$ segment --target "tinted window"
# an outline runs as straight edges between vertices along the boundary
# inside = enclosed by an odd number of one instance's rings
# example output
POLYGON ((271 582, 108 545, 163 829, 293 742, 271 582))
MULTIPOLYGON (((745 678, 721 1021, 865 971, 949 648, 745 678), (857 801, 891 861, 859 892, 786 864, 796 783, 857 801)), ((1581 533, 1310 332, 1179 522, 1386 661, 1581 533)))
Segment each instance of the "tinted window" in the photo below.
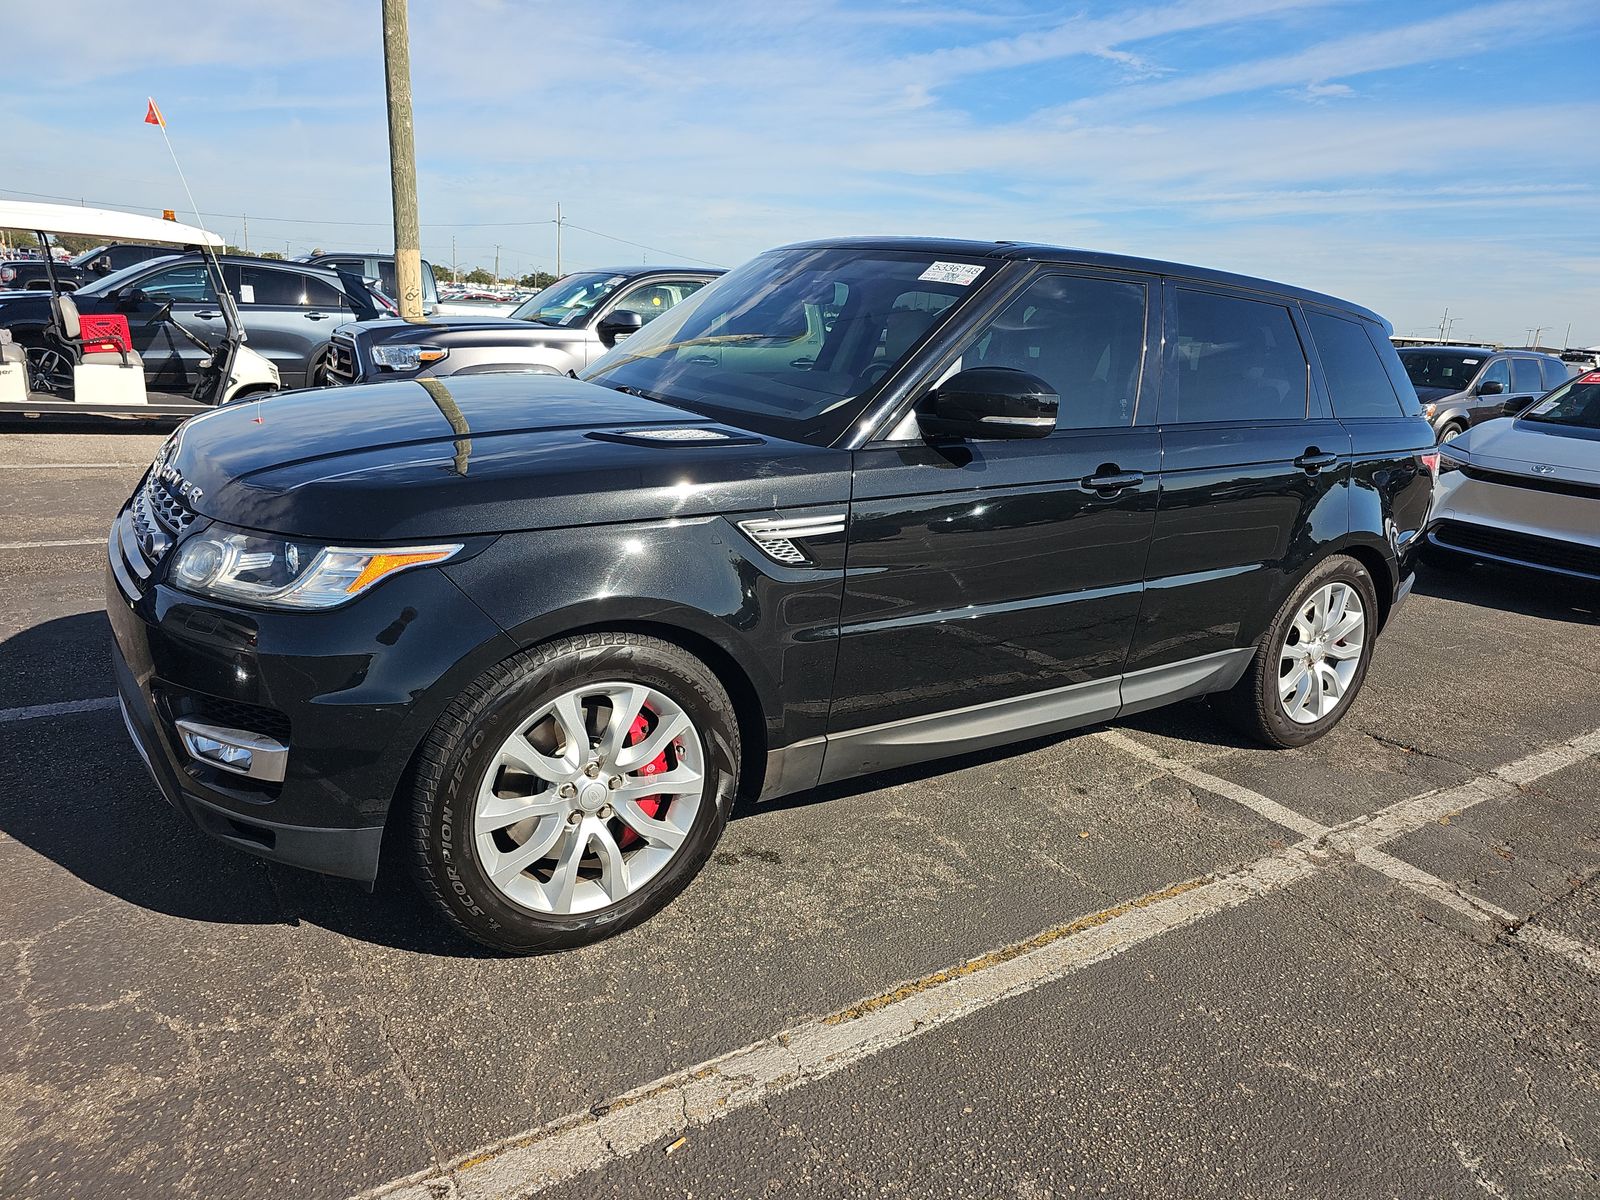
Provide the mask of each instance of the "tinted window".
MULTIPOLYGON (((1133 423, 1145 339, 1146 287, 1126 282, 1065 276, 1048 276, 1034 282, 981 331, 962 356, 958 369, 986 366, 1005 367, 1028 372, 1046 381, 1060 397, 1058 428, 1073 429, 1125 427, 1133 423)), ((890 313, 890 333, 894 332, 895 312, 890 313)))
POLYGON ((204 266, 200 264, 188 264, 156 271, 139 282, 138 286, 149 296, 156 299, 169 299, 177 303, 215 303, 216 297, 204 266))
POLYGON ((1401 413, 1398 397, 1375 347, 1361 323, 1310 310, 1308 319, 1336 416, 1343 418, 1394 417, 1401 413))
POLYGON ((302 279, 304 290, 304 305, 312 309, 329 310, 338 310, 341 306, 351 308, 342 290, 317 277, 307 276, 302 279))
POLYGON ((1168 420, 1185 423, 1225 421, 1304 419, 1307 411, 1307 364, 1288 309, 1278 304, 1180 289, 1175 292, 1176 331, 1169 382, 1171 397, 1168 420))
POLYGON ((1588 373, 1573 380, 1556 392, 1533 405, 1520 419, 1527 421, 1567 425, 1600 430, 1600 371, 1588 373))
POLYGON ((1562 384, 1570 377, 1571 373, 1566 363, 1555 359, 1545 359, 1540 361, 1543 371, 1544 385, 1547 390, 1552 389, 1562 384))
POLYGON ((301 277, 291 272, 244 266, 240 268, 240 276, 237 299, 240 304, 246 306, 301 306, 302 299, 301 277))
POLYGON ((1436 351, 1407 349, 1399 351, 1399 357, 1407 374, 1415 387, 1459 392, 1465 390, 1482 368, 1486 353, 1482 351, 1436 351))
POLYGON ((1512 391, 1518 393, 1539 393, 1544 390, 1537 359, 1519 357, 1512 360, 1512 374, 1513 384, 1512 391))

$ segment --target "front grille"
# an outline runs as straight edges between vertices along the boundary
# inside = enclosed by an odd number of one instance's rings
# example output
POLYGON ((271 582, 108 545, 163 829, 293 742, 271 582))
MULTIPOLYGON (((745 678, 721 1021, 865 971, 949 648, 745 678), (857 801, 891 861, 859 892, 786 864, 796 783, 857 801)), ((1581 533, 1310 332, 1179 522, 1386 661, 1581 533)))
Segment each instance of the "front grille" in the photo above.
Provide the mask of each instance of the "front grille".
POLYGON ((329 382, 337 384, 355 383, 359 377, 359 371, 354 340, 345 336, 336 335, 331 339, 327 361, 327 370, 329 382))
POLYGON ((1433 530, 1432 539, 1446 548, 1600 578, 1600 548, 1455 520, 1444 520, 1433 530))
POLYGON ((1589 484, 1576 481, 1493 470, 1474 465, 1464 467, 1464 472, 1470 479, 1499 485, 1600 500, 1600 485, 1589 484))
POLYGON ((196 520, 197 514, 173 487, 153 473, 147 475, 112 528, 109 551, 113 569, 124 592, 132 599, 138 596, 156 568, 169 552, 179 536, 196 520))

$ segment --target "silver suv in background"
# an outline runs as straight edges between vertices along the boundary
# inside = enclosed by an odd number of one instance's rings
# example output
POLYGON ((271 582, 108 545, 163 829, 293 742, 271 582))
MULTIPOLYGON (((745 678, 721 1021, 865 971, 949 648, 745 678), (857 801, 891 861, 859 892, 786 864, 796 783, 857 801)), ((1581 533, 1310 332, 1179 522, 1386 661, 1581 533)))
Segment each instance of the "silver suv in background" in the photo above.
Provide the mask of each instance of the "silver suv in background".
POLYGON ((1565 382, 1575 371, 1558 357, 1529 351, 1437 345, 1400 347, 1397 354, 1441 443, 1452 439, 1473 425, 1503 416, 1517 416, 1537 398, 1565 382))
POLYGON ((722 274, 718 269, 630 266, 568 274, 524 302, 508 316, 438 315, 423 325, 396 319, 367 320, 343 325, 332 336, 326 382, 342 384, 490 373, 519 372, 564 375, 579 372, 617 342, 638 330, 722 274))

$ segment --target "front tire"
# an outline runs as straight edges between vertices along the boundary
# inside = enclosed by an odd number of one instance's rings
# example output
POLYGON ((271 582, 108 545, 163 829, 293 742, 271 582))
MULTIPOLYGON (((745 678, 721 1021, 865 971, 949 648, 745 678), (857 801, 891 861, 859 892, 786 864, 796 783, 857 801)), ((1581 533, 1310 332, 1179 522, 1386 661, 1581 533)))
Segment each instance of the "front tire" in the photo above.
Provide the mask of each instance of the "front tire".
POLYGON ((1216 697, 1215 707, 1230 723, 1251 737, 1277 749, 1305 745, 1325 735, 1345 715, 1365 680, 1377 631, 1378 606, 1375 586, 1368 570, 1353 558, 1336 555, 1311 570, 1275 615, 1246 674, 1231 690, 1216 697))
POLYGON ((644 921, 664 907, 695 877, 719 839, 733 804, 741 759, 738 723, 728 694, 711 670, 680 646, 631 632, 603 632, 567 638, 525 652, 492 669, 468 688, 443 715, 420 749, 412 796, 413 860, 422 888, 449 921, 468 936, 494 949, 515 954, 543 953, 598 941, 644 921))

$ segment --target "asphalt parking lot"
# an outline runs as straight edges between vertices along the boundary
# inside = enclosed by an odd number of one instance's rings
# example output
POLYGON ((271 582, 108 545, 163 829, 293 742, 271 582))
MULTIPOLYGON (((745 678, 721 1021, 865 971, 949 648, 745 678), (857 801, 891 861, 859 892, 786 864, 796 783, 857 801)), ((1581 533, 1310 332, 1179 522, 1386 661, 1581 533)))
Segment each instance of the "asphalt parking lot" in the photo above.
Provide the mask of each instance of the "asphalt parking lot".
POLYGON ((496 958, 455 937, 394 872, 374 893, 258 861, 204 839, 160 800, 124 734, 110 691, 100 538, 163 436, 146 432, 0 432, 0 970, 0 1195, 8 1197, 556 1196, 1117 1196, 1592 1197, 1600 1190, 1600 601, 1593 592, 1489 569, 1426 576, 1383 640, 1358 707, 1324 742, 1286 754, 1241 744, 1196 703, 1048 741, 742 808, 706 873, 663 915, 605 944, 538 960, 496 958))

